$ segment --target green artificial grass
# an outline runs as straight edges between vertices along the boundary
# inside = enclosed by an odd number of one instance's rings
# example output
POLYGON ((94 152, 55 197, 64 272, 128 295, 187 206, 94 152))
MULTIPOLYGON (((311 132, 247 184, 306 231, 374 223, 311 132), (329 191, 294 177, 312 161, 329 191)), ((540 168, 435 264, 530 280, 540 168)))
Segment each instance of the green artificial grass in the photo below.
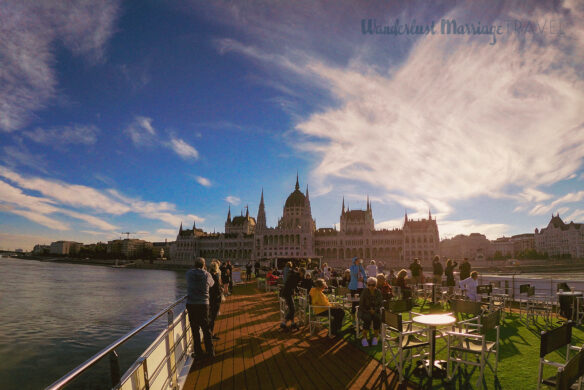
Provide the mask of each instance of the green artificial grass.
MULTIPOLYGON (((549 325, 540 320, 537 324, 530 323, 529 327, 525 325, 525 320, 516 313, 506 313, 500 327, 499 361, 496 379, 490 368, 486 367, 482 389, 537 389, 539 363, 540 332, 562 325, 557 321, 549 325)), ((451 381, 439 379, 433 379, 430 389, 475 389, 479 374, 479 367, 462 365, 451 381)), ((365 348, 361 346, 361 340, 356 340, 354 331, 350 323, 344 322, 345 339, 356 344, 361 349, 378 360, 382 360, 382 345, 380 340, 378 346, 365 348)), ((446 338, 436 338, 437 360, 447 360, 446 338)), ((584 338, 584 327, 574 325, 572 335, 572 345, 582 346, 584 338)), ((413 366, 406 369, 406 376, 410 382, 427 388, 429 379, 416 377, 413 373, 413 366)), ((562 363, 565 363, 565 346, 558 351, 547 355, 547 359, 562 363)), ((555 375, 556 369, 546 364, 543 377, 549 377, 555 375)), ((414 312, 428 313, 428 309, 422 310, 418 307, 413 307, 414 312)), ((494 353, 488 358, 494 367, 494 353)), ((495 340, 494 333, 488 335, 490 340, 495 340)), ((408 317, 408 313, 404 313, 404 318, 408 317)))

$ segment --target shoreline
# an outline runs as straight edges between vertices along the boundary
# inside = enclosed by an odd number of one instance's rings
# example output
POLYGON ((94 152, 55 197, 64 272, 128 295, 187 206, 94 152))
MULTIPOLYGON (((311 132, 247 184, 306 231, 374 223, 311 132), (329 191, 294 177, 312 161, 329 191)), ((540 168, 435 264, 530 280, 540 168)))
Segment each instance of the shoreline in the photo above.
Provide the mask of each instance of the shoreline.
MULTIPOLYGON (((535 260, 531 261, 524 261, 523 264, 516 265, 474 264, 472 268, 482 274, 486 273, 491 274, 503 274, 555 273, 584 272, 584 261, 572 260, 535 260)), ((139 259, 135 260, 113 259, 92 259, 33 256, 8 256, 7 258, 48 262, 74 264, 81 264, 101 266, 108 266, 114 268, 128 268, 143 269, 166 270, 174 271, 179 270, 189 270, 189 266, 171 264, 157 260, 143 260, 139 259)), ((431 272, 427 269, 425 273, 431 272)))

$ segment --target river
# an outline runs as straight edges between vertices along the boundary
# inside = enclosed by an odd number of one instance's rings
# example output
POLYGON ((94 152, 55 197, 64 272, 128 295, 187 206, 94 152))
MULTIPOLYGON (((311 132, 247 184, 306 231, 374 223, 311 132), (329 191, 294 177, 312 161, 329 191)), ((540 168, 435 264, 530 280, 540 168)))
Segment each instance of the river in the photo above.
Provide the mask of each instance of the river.
MULTIPOLYGON (((131 269, 13 259, 0 256, 0 389, 43 389, 111 343, 160 311, 186 293, 185 272, 131 269)), ((122 373, 126 370, 129 366, 165 326, 166 315, 148 330, 119 349, 122 373)), ((68 389, 110 389, 108 359, 74 382, 68 389)))

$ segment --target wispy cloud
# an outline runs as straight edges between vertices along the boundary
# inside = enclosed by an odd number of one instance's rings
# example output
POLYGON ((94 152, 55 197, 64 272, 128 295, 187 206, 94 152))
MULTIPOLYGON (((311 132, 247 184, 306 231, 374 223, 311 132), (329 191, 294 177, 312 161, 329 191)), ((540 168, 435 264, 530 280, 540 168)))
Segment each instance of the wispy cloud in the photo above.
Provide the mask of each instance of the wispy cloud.
POLYGON ((225 198, 226 199, 224 200, 233 205, 239 205, 241 202, 240 198, 239 198, 235 196, 230 195, 225 198))
POLYGON ((80 220, 93 227, 107 231, 115 231, 120 228, 116 225, 105 220, 103 216, 117 216, 134 213, 144 218, 161 221, 173 227, 178 227, 181 221, 191 221, 204 222, 205 218, 192 214, 184 214, 177 212, 175 204, 167 202, 151 202, 125 196, 115 189, 101 190, 81 185, 70 184, 55 180, 29 176, 25 177, 5 167, 0 167, 0 176, 5 179, 0 181, 0 205, 4 206, 0 211, 16 214, 48 227, 64 230, 69 229, 70 225, 66 222, 57 219, 57 215, 63 215, 80 220))
POLYGON ((385 193, 382 197, 418 211, 425 205, 449 214, 457 201, 483 197, 516 199, 516 211, 527 212, 530 204, 544 202, 553 197, 540 189, 570 178, 580 169, 584 156, 584 127, 580 113, 584 103, 584 86, 579 53, 584 52, 584 28, 574 21, 583 15, 581 6, 574 2, 566 2, 559 8, 540 3, 532 7, 509 3, 495 9, 475 2, 447 2, 435 7, 417 7, 415 3, 375 5, 340 2, 338 8, 360 17, 408 17, 417 16, 417 20, 436 20, 440 17, 498 23, 510 19, 560 21, 569 27, 569 34, 505 34, 491 47, 485 38, 432 36, 410 39, 398 36, 362 36, 354 19, 324 8, 322 2, 288 4, 282 8, 268 7, 257 12, 258 2, 252 1, 219 9, 214 17, 237 22, 248 35, 240 40, 224 39, 216 41, 220 53, 237 53, 269 69, 275 67, 293 79, 286 85, 309 84, 323 90, 327 106, 316 105, 312 115, 295 119, 295 133, 288 139, 296 148, 317 161, 311 176, 324 190, 356 179, 385 193), (335 25, 355 26, 355 30, 344 29, 335 34, 334 51, 327 48, 321 24, 306 21, 324 19, 335 20, 335 25), (294 20, 300 20, 305 29, 294 28, 294 20))
POLYGON ((195 177, 195 178, 197 182, 201 185, 205 187, 210 187, 212 184, 210 180, 204 177, 198 176, 195 177))
POLYGON ((150 147, 150 148, 162 145, 173 151, 180 157, 186 160, 197 160, 199 157, 199 152, 191 145, 184 140, 173 135, 171 135, 167 141, 162 139, 153 125, 153 119, 148 117, 140 116, 136 116, 132 122, 124 131, 130 138, 135 146, 140 147, 150 147))
POLYGON ((75 55, 83 58, 92 63, 103 60, 106 43, 114 33, 114 25, 119 13, 119 1, 109 0, 98 2, 75 1, 61 2, 24 2, 16 0, 3 1, 0 17, 0 43, 0 66, 3 70, 0 75, 0 130, 13 131, 23 127, 29 120, 35 111, 46 107, 57 94, 57 79, 54 67, 55 59, 55 42, 59 41, 75 55))
POLYGON ((156 132, 152 124, 152 119, 147 117, 140 116, 136 116, 133 122, 123 131, 128 134, 134 145, 139 146, 151 146, 151 147, 156 145, 156 132))
POLYGON ((584 198, 584 191, 575 192, 569 193, 561 197, 546 205, 547 204, 540 203, 534 206, 529 212, 530 215, 544 215, 554 211, 561 212, 557 208, 560 204, 581 202, 584 198))
POLYGON ((22 132, 26 137, 35 142, 50 145, 63 145, 78 144, 93 145, 97 140, 97 136, 99 133, 99 129, 93 125, 84 125, 77 124, 68 126, 52 127, 47 129, 37 128, 32 131, 28 131, 22 132))
POLYGON ((170 145, 171 149, 175 151, 178 155, 184 159, 195 159, 195 160, 199 158, 199 154, 197 150, 192 146, 187 143, 184 140, 177 138, 172 137, 170 141, 170 145))

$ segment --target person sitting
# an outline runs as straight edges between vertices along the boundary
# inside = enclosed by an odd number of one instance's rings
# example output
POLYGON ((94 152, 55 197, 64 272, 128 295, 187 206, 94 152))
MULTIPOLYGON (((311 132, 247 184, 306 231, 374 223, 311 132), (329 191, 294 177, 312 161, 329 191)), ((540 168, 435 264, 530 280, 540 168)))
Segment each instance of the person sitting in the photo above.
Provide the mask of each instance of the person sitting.
POLYGON ((275 274, 275 270, 269 270, 266 276, 266 279, 269 285, 276 285, 279 279, 279 277, 275 274))
POLYGON ((367 333, 370 332, 371 324, 373 321, 373 330, 371 338, 371 345, 375 347, 378 343, 378 338, 381 322, 381 308, 383 304, 383 299, 381 291, 377 288, 378 280, 372 276, 367 279, 367 288, 361 292, 359 306, 359 313, 360 317, 363 322, 363 332, 362 345, 367 348, 369 344, 367 337, 367 333))
POLYGON ((383 299, 387 301, 393 298, 392 288, 391 287, 387 281, 384 274, 383 273, 379 273, 378 275, 377 273, 377 288, 381 291, 383 299))
POLYGON ((349 269, 346 269, 340 282, 340 285, 348 288, 351 278, 351 273, 349 269))
POLYGON ((299 269, 304 270, 304 278, 300 281, 299 286, 300 287, 306 289, 307 292, 309 292, 313 286, 313 281, 311 276, 310 273, 306 272, 306 270, 302 267, 299 269))
POLYGON ((411 289, 408 284, 406 280, 407 272, 404 268, 398 272, 397 276, 396 283, 395 285, 401 289, 401 291, 402 299, 406 299, 411 297, 411 289))
MULTIPOLYGON (((328 287, 324 279, 320 278, 315 281, 314 286, 310 291, 311 303, 314 306, 332 306, 326 296, 324 295, 323 290, 328 287)), ((331 323, 331 332, 335 337, 339 334, 344 316, 344 310, 336 307, 331 307, 330 311, 332 316, 331 323)), ((328 316, 328 312, 326 308, 321 307, 313 309, 315 314, 321 316, 328 316)))
POLYGON ((460 288, 464 290, 466 295, 470 301, 477 301, 478 295, 477 296, 478 276, 478 271, 472 271, 469 277, 459 282, 460 288))

